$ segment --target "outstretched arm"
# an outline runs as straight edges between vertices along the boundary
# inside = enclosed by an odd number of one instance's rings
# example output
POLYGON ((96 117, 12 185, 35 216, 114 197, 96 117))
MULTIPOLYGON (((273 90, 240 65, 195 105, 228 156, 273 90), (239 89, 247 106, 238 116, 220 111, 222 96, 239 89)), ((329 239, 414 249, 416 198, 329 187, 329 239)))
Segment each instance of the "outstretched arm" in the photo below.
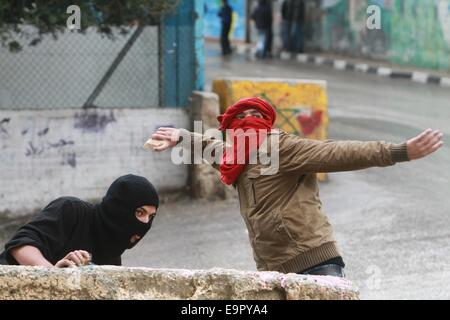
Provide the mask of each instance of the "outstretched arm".
POLYGON ((280 165, 282 170, 287 171, 297 171, 306 173, 321 172, 332 172, 356 170, 379 166, 380 167, 392 165, 398 162, 420 159, 438 150, 443 144, 442 140, 443 134, 437 130, 428 129, 419 135, 401 144, 397 144, 381 142, 341 141, 321 141, 305 139, 292 135, 287 135, 285 141, 281 141, 280 150, 280 165))

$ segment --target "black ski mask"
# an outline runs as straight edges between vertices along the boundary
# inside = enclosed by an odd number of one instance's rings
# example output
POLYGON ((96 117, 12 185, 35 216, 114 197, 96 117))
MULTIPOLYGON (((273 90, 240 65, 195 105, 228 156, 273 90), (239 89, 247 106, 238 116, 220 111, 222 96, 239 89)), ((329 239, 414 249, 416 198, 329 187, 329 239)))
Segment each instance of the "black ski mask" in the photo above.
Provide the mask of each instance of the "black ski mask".
POLYGON ((133 247, 139 240, 135 241, 133 244, 129 241, 133 235, 138 235, 142 238, 152 226, 152 217, 148 223, 144 223, 138 220, 135 214, 136 209, 142 206, 149 205, 158 208, 159 202, 158 195, 154 187, 146 178, 129 174, 119 178, 112 183, 101 203, 97 208, 95 216, 94 237, 96 240, 96 248, 104 255, 121 255, 125 250, 133 247))

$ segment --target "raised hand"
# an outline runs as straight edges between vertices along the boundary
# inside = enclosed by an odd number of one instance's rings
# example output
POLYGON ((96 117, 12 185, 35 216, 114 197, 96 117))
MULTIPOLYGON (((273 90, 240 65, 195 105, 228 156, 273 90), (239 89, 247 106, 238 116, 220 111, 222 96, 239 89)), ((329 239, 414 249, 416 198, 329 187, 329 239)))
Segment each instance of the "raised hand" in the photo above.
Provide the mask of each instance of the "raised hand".
POLYGON ((428 129, 423 132, 417 136, 407 141, 407 151, 409 160, 414 160, 422 158, 434 152, 443 146, 442 138, 444 134, 437 130, 428 129))

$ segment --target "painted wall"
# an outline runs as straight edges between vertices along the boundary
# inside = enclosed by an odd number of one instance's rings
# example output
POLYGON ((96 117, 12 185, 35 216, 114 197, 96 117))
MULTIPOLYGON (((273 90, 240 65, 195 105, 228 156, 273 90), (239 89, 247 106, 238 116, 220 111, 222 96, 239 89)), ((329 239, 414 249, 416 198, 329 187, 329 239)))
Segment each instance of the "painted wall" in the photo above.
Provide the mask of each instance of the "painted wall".
POLYGON ((309 48, 348 54, 386 60, 394 63, 445 70, 450 70, 450 0, 325 0, 321 2, 309 0, 307 14, 307 36, 309 48), (367 12, 367 7, 373 4, 379 5, 382 10, 381 14, 382 30, 370 30, 366 28, 367 12))
MULTIPOLYGON (((213 38, 220 38, 221 28, 221 24, 220 19, 217 15, 219 11, 221 6, 222 0, 205 0, 205 4, 204 9, 205 9, 204 20, 204 32, 206 37, 213 38)), ((245 40, 246 3, 246 0, 229 0, 229 4, 233 7, 233 22, 232 27, 230 33, 230 38, 236 40, 245 40)))
POLYGON ((131 173, 143 175, 153 182, 159 191, 181 189, 186 185, 188 174, 187 167, 174 165, 170 159, 170 152, 159 153, 147 151, 141 147, 158 126, 189 127, 188 116, 184 109, 140 109, 123 109, 102 109, 87 111, 76 109, 0 111, 0 217, 27 214, 60 196, 75 196, 84 199, 98 199, 103 196, 107 188, 117 176, 131 173))

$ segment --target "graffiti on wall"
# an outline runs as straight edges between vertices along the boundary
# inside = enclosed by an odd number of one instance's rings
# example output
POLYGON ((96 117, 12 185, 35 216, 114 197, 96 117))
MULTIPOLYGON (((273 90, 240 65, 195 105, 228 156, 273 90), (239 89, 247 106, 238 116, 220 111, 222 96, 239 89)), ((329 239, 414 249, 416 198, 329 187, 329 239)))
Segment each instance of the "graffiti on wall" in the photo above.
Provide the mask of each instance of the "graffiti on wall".
POLYGON ((450 70, 450 0, 325 0, 320 3, 309 0, 308 5, 309 16, 319 17, 320 22, 308 21, 310 33, 308 39, 310 47, 318 48, 325 50, 386 60, 400 64, 446 70, 450 70), (381 10, 381 30, 370 30, 366 27, 367 17, 367 8, 371 5, 378 5, 381 10))
POLYGON ((445 41, 449 44, 450 44, 450 1, 448 0, 440 0, 438 4, 438 11, 439 19, 443 33, 445 41))
MULTIPOLYGON (((205 0, 204 29, 204 33, 206 37, 215 38, 220 38, 221 30, 221 24, 219 16, 218 18, 218 13, 221 7, 222 0, 205 0)), ((230 38, 237 40, 244 40, 245 38, 246 4, 246 0, 230 0, 229 3, 233 9, 233 20, 230 33, 230 38)))
POLYGON ((444 36, 450 32, 449 26, 447 22, 449 15, 450 1, 446 0, 436 1, 427 0, 417 1, 409 1, 395 1, 395 7, 393 8, 392 19, 391 47, 392 51, 391 57, 394 62, 400 63, 413 64, 422 67, 430 67, 438 69, 450 69, 450 41, 444 36))

